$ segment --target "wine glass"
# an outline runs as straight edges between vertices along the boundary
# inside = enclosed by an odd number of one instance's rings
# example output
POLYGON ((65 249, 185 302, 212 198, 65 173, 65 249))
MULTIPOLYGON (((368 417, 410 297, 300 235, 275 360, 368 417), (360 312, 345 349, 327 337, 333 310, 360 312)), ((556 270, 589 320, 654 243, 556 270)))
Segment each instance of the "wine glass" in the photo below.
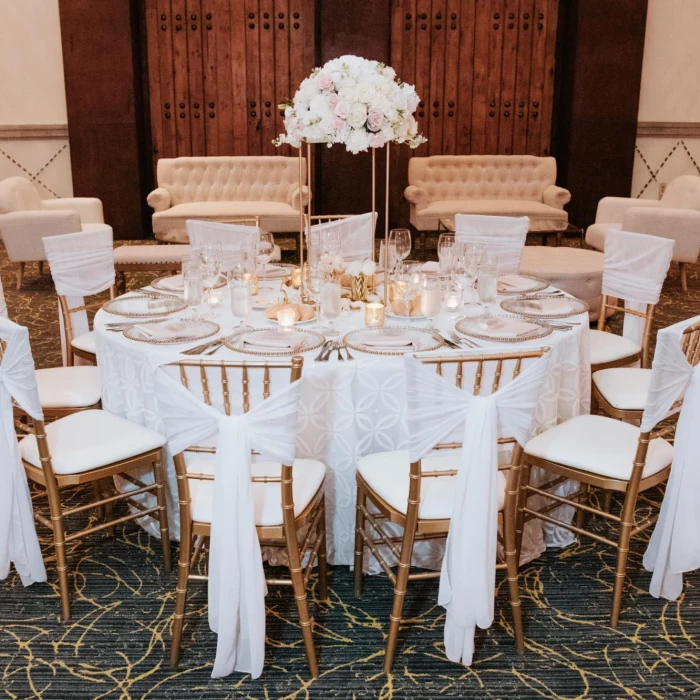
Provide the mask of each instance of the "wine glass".
POLYGON ((202 281, 208 292, 208 302, 210 311, 207 315, 216 316, 214 308, 218 301, 218 296, 215 300, 213 293, 213 289, 219 279, 219 275, 223 258, 222 248, 220 242, 210 241, 205 241, 200 246, 198 250, 201 261, 202 281))
POLYGON ((393 245, 395 247, 397 259, 400 261, 405 260, 411 252, 411 240, 410 231, 407 229, 392 229, 389 234, 389 246, 393 245))
POLYGON ((425 275, 422 276, 420 291, 420 306, 421 314, 429 320, 428 329, 434 329, 434 319, 440 314, 442 303, 442 285, 439 279, 425 275))
POLYGON ((231 309, 233 316, 240 319, 239 326, 249 317, 252 312, 252 299, 250 285, 241 279, 234 281, 230 288, 231 296, 231 309))
POLYGON ((272 233, 266 232, 261 232, 257 246, 257 255, 259 263, 262 265, 264 278, 266 275, 267 269, 267 265, 271 260, 274 249, 274 239, 272 233))
POLYGON ((407 313, 402 315, 410 316, 410 303, 419 291, 422 277, 420 271, 420 264, 415 261, 399 261, 394 271, 394 286, 396 299, 401 302, 407 313))
POLYGON ((341 243, 340 232, 336 229, 332 229, 321 232, 321 252, 333 258, 337 257, 341 250, 341 243))
POLYGON ((329 337, 335 337, 339 335, 339 331, 335 328, 334 321, 340 316, 342 308, 341 303, 341 288, 338 283, 330 282, 324 282, 320 288, 320 304, 321 310, 324 320, 328 322, 328 327, 322 330, 323 334, 329 337))
POLYGON ((442 233, 439 237, 437 250, 441 274, 445 275, 450 274, 455 243, 455 235, 450 233, 442 233))

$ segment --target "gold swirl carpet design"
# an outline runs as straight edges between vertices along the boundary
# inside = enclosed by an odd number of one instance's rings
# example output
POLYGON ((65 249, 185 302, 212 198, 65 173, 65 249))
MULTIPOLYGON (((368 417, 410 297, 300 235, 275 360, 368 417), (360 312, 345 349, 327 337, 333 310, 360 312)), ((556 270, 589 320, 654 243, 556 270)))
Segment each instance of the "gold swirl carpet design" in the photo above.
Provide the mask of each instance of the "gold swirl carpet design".
MULTIPOLYGON (((477 630, 475 661, 468 669, 445 660, 442 636, 445 612, 437 605, 437 580, 410 584, 393 675, 386 677, 381 671, 392 592, 384 576, 368 577, 361 601, 353 597, 351 572, 345 567, 331 567, 329 601, 320 602, 311 591, 320 678, 310 680, 291 591, 272 588, 267 599, 267 637, 265 671, 259 680, 237 675, 214 681, 210 679, 216 636, 208 629, 205 585, 191 582, 180 667, 171 672, 168 662, 176 574, 163 572, 159 544, 131 523, 110 537, 102 532, 70 545, 68 553, 72 584, 72 621, 61 623, 53 552, 48 531, 39 527, 50 582, 24 589, 14 571, 0 586, 0 696, 52 700, 95 698, 128 699, 234 698, 302 700, 309 698, 543 698, 577 700, 591 698, 650 700, 700 693, 700 575, 687 575, 683 596, 673 604, 648 595, 649 574, 642 569, 643 541, 633 541, 620 626, 613 630, 608 624, 615 561, 613 551, 589 540, 561 551, 550 551, 522 569, 521 585, 526 651, 521 659, 514 650, 507 593, 499 576, 494 625, 487 631, 477 630)), ((14 280, 2 249, 0 266, 11 318, 28 326, 38 367, 60 364, 56 302, 49 276, 40 277, 30 264, 22 292, 14 291, 14 280)), ((657 328, 700 312, 700 283, 697 266, 690 271, 690 294, 682 296, 675 268, 667 282, 656 322, 657 328)), ((76 490, 70 497, 78 502, 83 494, 76 490)), ((45 501, 37 499, 36 508, 46 509, 45 501)))

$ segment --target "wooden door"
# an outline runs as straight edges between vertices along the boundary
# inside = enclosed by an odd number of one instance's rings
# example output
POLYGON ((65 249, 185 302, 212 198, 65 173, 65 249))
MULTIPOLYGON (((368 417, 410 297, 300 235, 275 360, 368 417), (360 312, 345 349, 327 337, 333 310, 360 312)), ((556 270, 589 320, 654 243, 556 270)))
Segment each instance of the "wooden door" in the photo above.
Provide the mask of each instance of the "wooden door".
POLYGON ((146 35, 151 125, 154 165, 159 158, 194 155, 291 155, 289 147, 276 149, 271 142, 283 129, 282 113, 277 109, 280 103, 291 97, 301 81, 313 68, 314 4, 304 0, 146 0, 146 35))

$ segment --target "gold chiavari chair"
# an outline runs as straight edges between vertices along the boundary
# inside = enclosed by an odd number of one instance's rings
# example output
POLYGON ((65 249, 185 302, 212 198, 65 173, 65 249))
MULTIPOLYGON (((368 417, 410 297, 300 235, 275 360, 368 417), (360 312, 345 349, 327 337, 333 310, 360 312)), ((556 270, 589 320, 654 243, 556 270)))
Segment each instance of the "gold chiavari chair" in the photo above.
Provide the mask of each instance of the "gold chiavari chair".
MULTIPOLYGON (((256 504, 256 528, 261 547, 284 547, 288 557, 290 578, 266 578, 267 585, 292 586, 298 611, 309 668, 313 677, 318 677, 318 666, 313 638, 313 619, 309 614, 306 592, 314 563, 318 563, 318 594, 320 599, 327 598, 327 578, 324 479, 326 467, 316 460, 297 459, 293 465, 252 464, 253 491, 256 504), (305 527, 306 531, 300 545, 299 534, 305 527), (308 552, 309 556, 304 568, 301 562, 308 552)), ((207 581, 209 576, 192 573, 206 549, 211 532, 211 517, 213 493, 213 457, 216 447, 193 445, 174 457, 180 510, 181 535, 170 663, 172 669, 178 665, 185 613, 188 581, 207 581), (186 458, 187 453, 196 456, 191 461, 186 458)), ((289 383, 295 382, 302 377, 303 358, 296 356, 288 363, 208 361, 180 361, 169 365, 178 368, 181 384, 212 406, 216 389, 220 389, 223 408, 227 415, 231 415, 232 397, 229 373, 233 370, 240 371, 242 410, 246 413, 251 409, 252 371, 262 370, 262 399, 269 399, 272 380, 271 371, 289 370, 289 383), (192 368, 197 371, 188 375, 187 368, 192 368)))
POLYGON ((45 489, 49 505, 50 519, 35 511, 35 519, 53 532, 63 620, 70 620, 70 598, 66 546, 73 541, 106 529, 112 532, 115 525, 149 516, 159 521, 164 568, 170 572, 171 562, 162 449, 166 441, 161 434, 101 410, 85 410, 71 413, 47 425, 42 421, 33 420, 34 433, 26 436, 20 441, 20 452, 27 477, 45 489), (62 489, 93 483, 94 500, 65 510, 61 498, 62 489), (66 534, 65 519, 94 508, 100 517, 106 516, 105 522, 66 534), (131 483, 135 489, 107 496, 102 489, 115 474, 131 483), (128 515, 113 518, 112 506, 119 501, 125 501, 132 509, 128 515), (148 484, 128 472, 146 469, 153 469, 154 483, 148 484), (157 505, 150 507, 134 500, 134 496, 155 493, 157 505))
MULTIPOLYGON (((638 518, 637 509, 639 502, 646 508, 657 508, 661 505, 644 494, 667 480, 672 464, 675 423, 682 401, 678 401, 671 409, 672 416, 649 432, 643 432, 626 420, 640 421, 643 410, 615 410, 616 417, 585 415, 571 419, 537 436, 526 444, 523 455, 520 491, 518 498, 517 537, 519 542, 525 521, 535 518, 561 526, 579 535, 586 536, 615 549, 617 553, 610 626, 616 627, 619 621, 630 539, 657 523, 658 512, 638 518), (586 514, 598 515, 619 529, 616 540, 584 528, 586 514), (577 509, 576 524, 566 523, 550 514, 561 505, 570 505, 577 509), (542 467, 553 475, 551 480, 537 487, 529 484, 532 466, 542 467), (549 491, 570 478, 580 483, 579 490, 564 498, 549 491), (624 495, 619 516, 609 512, 612 491, 624 495), (591 505, 590 496, 592 487, 604 491, 604 504, 601 509, 591 505), (551 502, 537 510, 529 507, 528 500, 533 496, 541 496, 551 502)), ((693 324, 683 331, 681 347, 690 364, 696 366, 700 361, 700 324, 693 324)))
MULTIPOLYGON (((366 548, 379 564, 395 588, 383 671, 389 673, 392 668, 408 581, 440 578, 440 571, 410 572, 414 542, 448 537, 452 507, 451 490, 457 475, 458 450, 463 446, 458 442, 436 444, 435 450, 446 450, 452 453, 438 454, 410 464, 406 452, 377 453, 360 459, 356 475, 357 489, 354 567, 354 588, 356 597, 362 597, 363 561, 366 548), (403 528, 403 536, 391 536, 382 524, 384 520, 403 528), (399 563, 396 575, 380 549, 384 545, 399 563), (365 531, 368 522, 376 536, 365 531)), ((498 445, 513 445, 509 463, 499 466, 499 510, 502 514, 503 531, 498 536, 504 552, 496 564, 496 570, 506 570, 517 652, 523 654, 524 642, 518 586, 518 557, 515 532, 516 509, 522 449, 512 437, 500 437, 498 445)), ((519 375, 524 360, 541 358, 550 348, 537 350, 489 355, 419 358, 424 365, 435 365, 438 374, 454 371, 456 387, 466 388, 465 377, 473 367, 473 395, 487 395, 496 392, 509 374, 512 380, 519 375), (490 385, 484 381, 487 374, 490 385)))

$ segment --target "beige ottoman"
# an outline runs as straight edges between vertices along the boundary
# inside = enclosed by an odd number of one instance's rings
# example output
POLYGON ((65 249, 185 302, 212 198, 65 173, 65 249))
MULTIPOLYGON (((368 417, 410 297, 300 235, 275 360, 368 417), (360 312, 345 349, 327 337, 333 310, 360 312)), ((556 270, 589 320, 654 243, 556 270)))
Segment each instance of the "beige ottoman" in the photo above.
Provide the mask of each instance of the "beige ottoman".
POLYGON ((190 254, 190 246, 186 244, 175 245, 136 244, 134 245, 123 245, 114 249, 114 258, 117 290, 121 293, 126 292, 126 272, 137 273, 149 272, 155 274, 170 272, 176 272, 181 270, 183 258, 190 254))
POLYGON ((551 285, 559 288, 589 304, 591 321, 597 320, 600 306, 603 265, 603 253, 596 251, 565 247, 527 246, 523 250, 520 272, 547 280, 551 285))

